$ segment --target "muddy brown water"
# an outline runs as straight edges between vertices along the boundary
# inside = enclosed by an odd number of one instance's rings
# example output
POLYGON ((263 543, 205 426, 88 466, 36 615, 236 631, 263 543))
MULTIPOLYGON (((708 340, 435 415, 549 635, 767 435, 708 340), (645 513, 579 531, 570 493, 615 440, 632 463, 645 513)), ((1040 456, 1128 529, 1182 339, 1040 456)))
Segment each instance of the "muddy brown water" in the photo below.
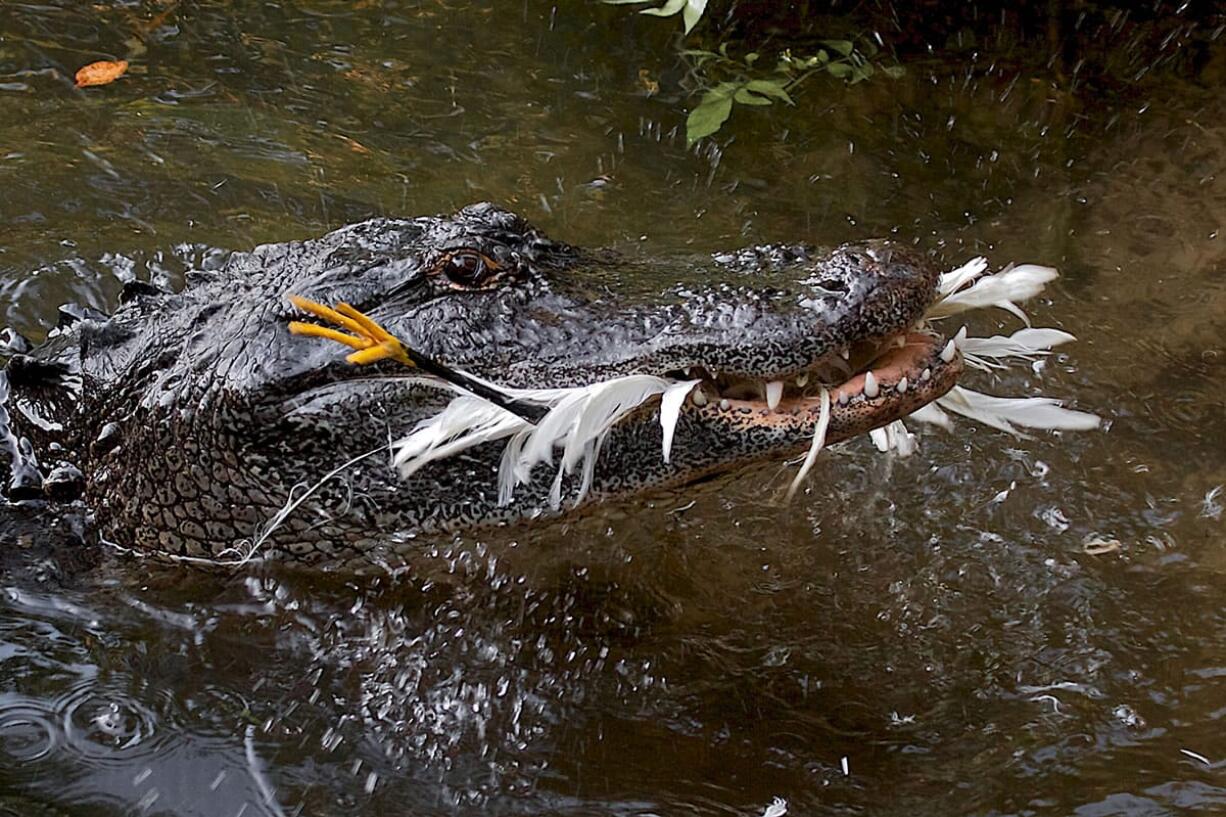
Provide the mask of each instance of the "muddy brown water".
MULTIPOLYGON (((693 489, 628 501, 564 524, 425 543, 411 563, 358 578, 274 567, 224 572, 160 567, 113 556, 82 568, 76 555, 39 547, 52 521, 7 534, 0 592, 0 814, 351 815, 362 814, 759 815, 778 797, 797 815, 1150 815, 1226 813, 1226 406, 1226 108, 1221 20, 1162 4, 1142 15, 1089 5, 1058 56, 1046 60, 1042 37, 952 38, 927 56, 912 48, 905 78, 853 87, 812 80, 793 107, 738 111, 717 142, 686 151, 670 23, 595 4, 424 2, 172 3, 8 3, 0 4, 0 305, 3 321, 37 337, 69 300, 107 308, 128 276, 170 281, 219 251, 311 235, 375 214, 417 215, 487 199, 515 208, 561 239, 674 262, 644 273, 651 288, 687 277, 694 256, 762 240, 830 243, 879 234, 914 242, 951 267, 973 255, 1057 265, 1065 277, 1030 310, 1037 323, 1068 328, 1081 340, 1044 366, 971 381, 990 393, 1059 395, 1106 418, 1102 432, 1016 439, 961 421, 953 433, 922 431, 920 453, 904 461, 879 455, 863 440, 827 452, 798 500, 781 502, 791 469, 773 463, 693 489), (87 61, 128 56, 133 68, 114 85, 77 92, 66 78, 87 61), (1077 49, 1100 53, 1116 44, 1091 77, 1077 49), (661 93, 647 96, 638 71, 661 81, 661 93)), ((1004 312, 974 317, 976 332, 1017 326, 1004 312)))

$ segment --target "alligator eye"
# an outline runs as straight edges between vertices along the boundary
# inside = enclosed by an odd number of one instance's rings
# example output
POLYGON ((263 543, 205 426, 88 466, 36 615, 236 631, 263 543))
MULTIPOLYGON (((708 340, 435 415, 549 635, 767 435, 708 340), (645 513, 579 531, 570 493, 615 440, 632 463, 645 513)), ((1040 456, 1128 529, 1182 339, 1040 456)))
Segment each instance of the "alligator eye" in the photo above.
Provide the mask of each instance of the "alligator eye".
POLYGON ((449 255, 442 266, 442 272, 453 284, 467 288, 479 287, 498 271, 498 265, 487 256, 476 252, 464 251, 449 255))

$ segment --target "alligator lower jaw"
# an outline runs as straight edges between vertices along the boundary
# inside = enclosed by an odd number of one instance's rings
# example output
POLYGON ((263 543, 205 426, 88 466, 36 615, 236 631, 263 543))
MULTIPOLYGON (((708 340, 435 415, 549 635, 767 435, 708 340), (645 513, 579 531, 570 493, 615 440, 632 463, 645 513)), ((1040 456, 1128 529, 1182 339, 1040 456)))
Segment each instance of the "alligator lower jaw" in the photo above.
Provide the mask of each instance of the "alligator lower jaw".
MULTIPOLYGON (((882 346, 888 349, 857 370, 844 383, 826 385, 830 400, 830 419, 827 441, 831 443, 859 435, 901 419, 944 395, 956 384, 965 364, 953 344, 926 332, 911 332, 892 339, 882 346)), ((722 424, 742 429, 752 426, 797 436, 798 441, 810 437, 821 412, 821 388, 807 372, 793 376, 772 408, 766 397, 767 384, 761 383, 751 389, 764 394, 760 400, 729 396, 733 394, 743 395, 746 390, 744 379, 727 391, 720 392, 717 384, 722 378, 704 381, 687 402, 686 410, 710 425, 722 424)))

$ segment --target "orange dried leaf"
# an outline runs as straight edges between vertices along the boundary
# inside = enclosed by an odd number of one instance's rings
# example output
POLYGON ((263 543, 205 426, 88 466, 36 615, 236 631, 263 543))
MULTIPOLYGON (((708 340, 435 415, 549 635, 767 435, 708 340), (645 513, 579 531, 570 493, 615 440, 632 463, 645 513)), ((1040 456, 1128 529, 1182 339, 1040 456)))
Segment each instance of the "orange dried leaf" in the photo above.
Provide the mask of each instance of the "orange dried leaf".
POLYGON ((129 66, 128 60, 118 61, 100 61, 89 64, 81 68, 75 75, 76 87, 84 87, 109 84, 123 75, 129 66))
POLYGON ((363 154, 370 154, 371 150, 356 140, 340 134, 334 134, 335 137, 346 143, 352 152, 363 154))

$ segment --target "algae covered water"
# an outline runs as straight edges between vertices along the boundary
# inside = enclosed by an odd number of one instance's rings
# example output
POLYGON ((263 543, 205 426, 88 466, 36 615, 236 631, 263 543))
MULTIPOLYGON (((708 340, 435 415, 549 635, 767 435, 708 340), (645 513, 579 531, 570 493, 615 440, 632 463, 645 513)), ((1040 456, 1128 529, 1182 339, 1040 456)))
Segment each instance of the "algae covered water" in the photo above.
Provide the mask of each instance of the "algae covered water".
MULTIPOLYGON (((1020 439, 962 422, 950 433, 924 428, 915 457, 881 457, 866 439, 826 451, 799 497, 782 501, 794 468, 775 462, 696 487, 611 505, 572 521, 423 542, 416 558, 355 576, 272 566, 210 572, 67 548, 63 521, 44 516, 5 530, 0 585, 0 814, 348 815, 361 814, 760 815, 782 797, 790 814, 1156 815, 1226 811, 1226 407, 1220 386, 1226 374, 1226 181, 1225 18, 1171 2, 1141 10, 1093 2, 1044 14, 980 6, 832 10, 817 23, 833 37, 876 40, 904 72, 855 83, 814 75, 784 103, 737 107, 713 138, 686 147, 693 60, 678 56, 680 24, 601 4, 413 2, 148 3, 7 2, 0 6, 0 301, 4 324, 40 338, 66 301, 108 310, 131 277, 178 285, 183 272, 260 243, 307 237, 374 215, 415 216, 489 199, 521 213, 559 240, 675 263, 642 265, 646 291, 699 276, 695 257, 764 241, 835 243, 878 235, 913 243, 950 269, 973 257, 1059 266, 1064 277, 1028 308, 1038 325, 1060 326, 1080 338, 1045 363, 966 381, 990 393, 1058 395, 1105 418, 1103 431, 1020 439), (113 83, 77 89, 72 75, 93 60, 129 61, 113 83)), ((778 22, 730 22, 731 53, 818 47, 778 22)), ((1018 328, 1005 312, 973 314, 977 335, 1018 328)), ((682 47, 716 47, 700 25, 682 47)))

